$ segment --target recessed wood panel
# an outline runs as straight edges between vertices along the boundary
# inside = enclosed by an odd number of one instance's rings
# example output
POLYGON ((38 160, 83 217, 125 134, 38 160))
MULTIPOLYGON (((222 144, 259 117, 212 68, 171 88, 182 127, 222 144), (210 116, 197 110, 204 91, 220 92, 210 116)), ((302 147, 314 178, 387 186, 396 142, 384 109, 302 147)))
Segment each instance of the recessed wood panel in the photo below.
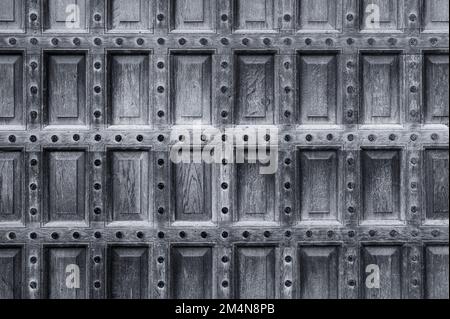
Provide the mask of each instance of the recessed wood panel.
POLYGON ((275 221, 275 174, 261 174, 261 170, 262 164, 258 163, 252 163, 246 160, 246 163, 236 164, 236 194, 237 220, 245 222, 246 221, 275 221))
POLYGON ((244 0, 234 0, 234 6, 235 28, 237 31, 254 32, 263 32, 275 29, 275 17, 276 7, 275 9, 276 0, 254 0, 250 1, 244 0))
POLYGON ((300 280, 300 293, 299 298, 304 299, 338 299, 339 275, 339 254, 338 247, 332 246, 323 246, 311 247, 305 246, 299 248, 300 256, 299 268, 300 280))
POLYGON ((199 163, 180 163, 172 165, 173 183, 173 200, 175 212, 175 221, 207 221, 211 220, 212 216, 212 168, 211 164, 199 163))
POLYGON ((5 152, 0 150, 0 228, 3 223, 16 222, 20 222, 22 218, 24 198, 22 197, 23 191, 24 165, 22 152, 18 151, 7 151, 5 152))
POLYGON ((401 246, 366 246, 362 248, 362 267, 361 272, 363 275, 362 282, 362 291, 364 299, 402 299, 403 272, 402 268, 402 250, 401 246), (372 283, 370 275, 375 277, 374 281, 372 283), (375 285, 377 281, 379 281, 379 285, 375 285), (369 286, 366 281, 370 282, 369 286), (376 269, 379 269, 379 273, 376 269))
POLYGON ((149 247, 113 246, 109 247, 108 260, 108 298, 113 299, 149 299, 149 294, 150 268, 149 247))
POLYGON ((109 59, 109 92, 108 96, 109 102, 109 121, 111 125, 149 125, 149 113, 152 109, 150 105, 149 86, 150 82, 149 63, 149 54, 130 54, 114 53, 108 55, 109 59))
POLYGON ((401 0, 363 0, 360 2, 361 30, 365 31, 382 32, 386 32, 400 30, 401 26, 401 12, 403 1, 401 0))
POLYGON ((61 126, 65 125, 72 126, 85 126, 87 122, 86 116, 87 112, 86 83, 86 56, 82 53, 58 53, 54 52, 45 54, 44 83, 44 120, 46 125, 55 126, 61 126))
POLYGON ((299 57, 298 74, 299 92, 299 106, 300 120, 301 124, 337 124, 337 100, 338 102, 337 91, 338 78, 337 69, 337 56, 334 54, 301 54, 299 57))
POLYGON ((44 191, 45 202, 46 222, 85 222, 87 201, 86 187, 88 187, 86 169, 86 155, 84 151, 52 151, 45 151, 45 193, 44 191))
POLYGON ((375 150, 371 151, 367 150, 362 152, 362 166, 363 206, 363 219, 366 221, 401 220, 400 206, 401 208, 400 197, 401 180, 400 173, 400 152, 393 150, 375 150))
POLYGON ((213 254, 211 247, 183 247, 172 247, 171 252, 170 268, 171 274, 171 298, 176 299, 208 299, 212 298, 212 276, 213 278, 212 259, 213 254))
POLYGON ((24 8, 25 0, 2 0, 0 3, 0 33, 23 32, 24 27, 25 7, 24 8))
POLYGON ((88 10, 87 10, 89 3, 84 0, 43 0, 43 13, 44 21, 43 27, 45 31, 54 32, 62 32, 66 33, 75 32, 85 32, 87 28, 87 16, 88 10))
POLYGON ((423 22, 423 27, 424 31, 429 32, 439 32, 448 33, 449 25, 449 0, 422 0, 422 9, 423 11, 422 16, 423 22))
POLYGON ((338 220, 338 156, 337 151, 301 151, 299 164, 300 166, 300 179, 301 183, 300 188, 301 210, 300 217, 301 221, 338 220))
POLYGON ((2 79, 0 82, 0 128, 4 126, 24 126, 24 98, 23 91, 24 87, 23 70, 23 57, 19 54, 0 53, 0 79, 2 79))
POLYGON ((236 124, 273 124, 275 112, 274 87, 274 55, 253 55, 237 54, 236 75, 236 93, 235 120, 236 124))
POLYGON ((172 56, 172 89, 171 100, 174 124, 210 124, 212 111, 212 56, 208 54, 186 54, 176 54, 172 56))
POLYGON ((236 258, 236 273, 237 277, 236 288, 236 299, 274 299, 276 296, 276 287, 277 283, 276 276, 276 252, 275 247, 237 247, 236 258))
POLYGON ((128 222, 135 221, 148 222, 151 215, 150 196, 150 188, 152 184, 150 155, 148 151, 115 150, 108 153, 108 161, 110 166, 108 175, 110 188, 108 204, 110 205, 109 222, 128 222))
POLYGON ((153 30, 153 23, 154 0, 107 0, 107 27, 110 32, 119 32, 123 33, 130 32, 149 32, 153 30))
POLYGON ((44 267, 45 287, 45 297, 51 299, 86 299, 89 297, 86 290, 87 284, 87 264, 86 247, 50 247, 45 249, 45 263, 44 267))
POLYGON ((449 219, 449 155, 448 150, 435 150, 429 149, 425 151, 425 169, 424 173, 425 179, 425 183, 424 187, 426 195, 426 218, 432 220, 449 219))
POLYGON ((216 1, 204 0, 170 0, 171 14, 171 30, 177 32, 199 32, 212 31, 214 30, 215 12, 216 1))
POLYGON ((425 250, 425 298, 430 299, 449 299, 449 246, 427 246, 425 250))
POLYGON ((22 249, 14 247, 0 247, 0 300, 5 299, 20 299, 22 296, 22 249))
POLYGON ((362 67, 361 75, 362 95, 362 118, 363 124, 399 124, 401 119, 400 114, 401 110, 400 105, 400 62, 400 58, 398 54, 364 54, 361 61, 362 67))
POLYGON ((340 28, 342 12, 342 0, 296 0, 297 8, 297 27, 300 31, 317 32, 323 32, 336 31, 340 28))
POLYGON ((424 98, 425 118, 425 122, 431 124, 448 124, 449 120, 449 88, 447 84, 449 81, 449 58, 448 54, 426 54, 424 58, 424 98))

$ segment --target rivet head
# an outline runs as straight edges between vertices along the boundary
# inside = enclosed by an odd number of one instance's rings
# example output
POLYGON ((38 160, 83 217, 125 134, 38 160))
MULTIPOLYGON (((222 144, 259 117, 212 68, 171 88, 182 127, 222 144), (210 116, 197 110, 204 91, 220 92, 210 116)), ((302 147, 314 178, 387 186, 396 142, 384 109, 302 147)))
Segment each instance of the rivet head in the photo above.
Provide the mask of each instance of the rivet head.
POLYGON ((227 256, 223 256, 221 260, 222 260, 222 263, 228 263, 229 262, 229 258, 227 256))
POLYGON ((265 231, 264 233, 264 237, 269 238, 271 235, 270 231, 265 231))
POLYGON ((435 133, 434 132, 431 136, 431 138, 434 142, 435 141, 439 139, 439 135, 435 133))
POLYGON ((100 215, 102 211, 100 207, 96 207, 95 209, 94 207, 94 214, 96 215, 100 215))
POLYGON ((412 23, 413 22, 417 20, 417 18, 416 14, 413 14, 413 13, 409 15, 409 19, 412 23))
POLYGON ((38 93, 38 88, 36 86, 32 86, 30 89, 30 92, 34 95, 38 93))
POLYGON ((30 63, 30 67, 34 70, 37 69, 38 65, 38 63, 34 61, 30 63))
POLYGON ((287 109, 284 113, 284 115, 287 119, 288 118, 291 116, 291 112, 288 110, 287 109))
POLYGON ((414 38, 410 39, 409 42, 410 46, 416 46, 418 42, 418 40, 414 38))
POLYGON ((229 285, 228 281, 224 281, 223 280, 222 285, 223 288, 227 288, 229 285))
POLYGON ((158 210, 158 214, 163 215, 165 211, 166 210, 162 207, 159 207, 158 210))
POLYGON ((356 285, 356 281, 352 279, 348 281, 348 285, 351 287, 355 287, 356 285))
POLYGON ((224 22, 228 21, 228 15, 226 14, 222 14, 221 16, 221 20, 224 22))
POLYGON ((30 215, 32 216, 36 216, 38 212, 36 208, 31 208, 30 211, 30 215))
POLYGON ((390 234, 391 237, 396 237, 398 233, 397 232, 396 230, 391 230, 389 234, 390 234))
POLYGON ((351 142, 352 141, 354 140, 354 135, 353 134, 349 134, 347 137, 347 140, 351 142))
POLYGON ((374 45, 375 43, 375 39, 371 38, 368 39, 368 44, 370 45, 374 45))
POLYGON ((286 231, 285 232, 285 237, 290 238, 292 236, 292 232, 288 230, 286 231))
POLYGON ((222 235, 221 233, 222 238, 228 238, 229 235, 228 232, 224 231, 223 233, 222 231, 222 235))
POLYGON ((101 21, 101 17, 102 18, 100 14, 98 14, 98 13, 94 15, 94 20, 97 22, 101 21))
POLYGON ((228 67, 228 62, 224 61, 221 63, 221 67, 225 69, 226 68, 228 67))
POLYGON ((140 38, 139 37, 136 41, 136 43, 140 46, 142 46, 144 43, 145 42, 144 39, 140 38))
POLYGON ((79 46, 81 44, 81 40, 78 38, 74 38, 73 40, 73 44, 77 46, 79 46))
POLYGON ((122 140, 122 136, 120 135, 116 135, 115 138, 116 143, 117 142, 121 142, 122 140))
POLYGON ((372 142, 376 140, 376 136, 374 135, 369 135, 368 138, 368 140, 372 142))
POLYGON ((242 44, 244 45, 248 45, 250 42, 251 41, 247 38, 243 38, 245 39, 242 39, 242 44))
POLYGON ((330 238, 332 238, 334 235, 334 231, 331 230, 327 232, 327 236, 330 238))
POLYGON ((352 38, 348 38, 347 40, 347 44, 350 45, 351 45, 355 42, 354 41, 352 38))
POLYGON ((410 137, 411 141, 416 141, 418 137, 416 134, 412 134, 410 137))
POLYGON ((395 141, 396 139, 396 135, 395 134, 391 134, 390 133, 389 138, 391 141, 395 141))
POLYGON ((30 16, 30 20, 32 21, 36 21, 38 19, 38 15, 35 13, 31 13, 30 16))
POLYGON ((165 263, 163 262, 165 261, 164 257, 160 256, 160 258, 159 256, 157 260, 159 264, 165 263))
POLYGON ((95 134, 94 140, 98 142, 101 141, 102 138, 101 135, 97 134, 96 136, 95 134))
POLYGON ((416 117, 418 115, 418 111, 416 110, 411 110, 410 113, 411 118, 412 117, 416 117))
POLYGON ((95 281, 94 284, 94 288, 98 289, 101 288, 101 284, 100 281, 95 281))
POLYGON ((228 112, 226 111, 222 111, 221 114, 222 119, 223 118, 227 118, 228 116, 228 112))
POLYGON ((244 231, 242 235, 244 238, 248 238, 250 235, 251 234, 247 231, 244 231))
POLYGON ((292 286, 292 282, 290 280, 286 280, 285 282, 285 286, 287 287, 291 287, 292 286))
POLYGON ((228 184, 226 183, 222 183, 221 186, 222 189, 224 190, 228 189, 228 184))
POLYGON ((352 21, 354 20, 354 15, 352 13, 348 13, 346 17, 347 21, 351 22, 352 21))
POLYGON ((290 256, 286 256, 285 259, 286 264, 287 263, 291 263, 292 261, 292 257, 290 256))
POLYGON ((348 237, 353 238, 356 236, 356 232, 352 230, 348 232, 348 237))
POLYGON ((16 45, 17 44, 17 40, 14 38, 10 38, 9 40, 9 44, 12 45, 16 45))
POLYGON ((396 45, 397 41, 395 38, 389 38, 388 40, 388 44, 393 45, 391 46, 396 45))
POLYGON ((158 86, 157 89, 158 93, 164 93, 165 90, 163 86, 158 86))
POLYGON ((291 141, 291 136, 289 135, 285 135, 284 138, 285 141, 287 142, 291 141))
POLYGON ((418 90, 419 89, 415 86, 411 86, 410 88, 410 92, 412 93, 416 93, 418 90))
POLYGON ((372 237, 376 236, 377 232, 374 230, 370 230, 369 233, 370 236, 372 237))
POLYGON ((306 39, 305 40, 305 44, 307 45, 311 45, 312 43, 312 39, 308 38, 306 39))
POLYGON ((228 91, 228 87, 224 86, 223 85, 220 89, 222 93, 226 93, 228 91))
POLYGON ((204 232, 200 232, 202 233, 200 234, 203 239, 204 237, 204 239, 208 237, 208 233, 203 231, 204 232))
POLYGON ((117 38, 115 42, 116 42, 117 45, 122 45, 123 43, 123 39, 121 38, 117 38))
POLYGON ((201 38, 199 42, 200 42, 201 45, 207 45, 208 44, 208 40, 205 38, 201 38))
POLYGON ((329 38, 325 40, 325 44, 328 46, 332 46, 333 44, 333 40, 329 38))
POLYGON ((412 278, 411 283, 413 286, 418 286, 419 284, 419 280, 417 279, 413 279, 412 278))
POLYGON ((436 46, 438 43, 438 39, 436 38, 432 38, 431 37, 430 42, 432 46, 436 46))
POLYGON ((14 135, 10 135, 8 138, 9 142, 11 143, 15 143, 16 141, 16 137, 14 135))
POLYGON ((289 22, 291 20, 291 16, 289 14, 285 14, 284 17, 283 17, 286 22, 289 22))
POLYGON ((159 69, 163 69, 165 65, 164 62, 159 62, 158 61, 157 66, 159 69))
POLYGON ((59 40, 57 38, 53 38, 52 40, 51 38, 51 43, 55 46, 59 44, 59 40))
POLYGON ((94 117, 98 119, 99 118, 100 118, 102 113, 100 112, 102 111, 97 110, 95 111, 94 112, 94 117))
POLYGON ((159 45, 164 45, 165 41, 165 39, 163 38, 159 38, 158 37, 157 42, 159 45))
POLYGON ((269 38, 265 38, 264 37, 263 42, 265 45, 270 45, 271 44, 271 40, 269 38))
POLYGON ((224 215, 228 214, 229 210, 227 207, 223 207, 221 211, 222 211, 222 214, 226 214, 224 215))
POLYGON ((54 135, 51 137, 51 141, 54 143, 58 142, 59 139, 58 136, 54 135))
POLYGON ((181 38, 178 40, 178 43, 181 45, 185 45, 187 41, 185 40, 187 39, 181 38))
POLYGON ((350 157, 348 158, 347 159, 347 164, 351 166, 352 164, 353 166, 355 162, 354 158, 350 157))
POLYGON ((227 38, 223 38, 219 41, 224 45, 228 45, 229 44, 229 40, 227 38))
POLYGON ((165 113, 165 112, 161 110, 157 112, 157 116, 160 118, 164 117, 165 113))
POLYGON ((144 139, 145 138, 141 135, 137 135, 136 138, 136 139, 138 142, 142 142, 144 139))
POLYGON ((313 232, 311 230, 307 230, 309 231, 306 231, 306 236, 309 238, 313 236, 313 232))
POLYGON ((32 166, 36 166, 38 163, 37 159, 33 159, 30 161, 30 165, 32 166))
POLYGON ((30 288, 34 290, 37 289, 37 283, 35 281, 31 281, 33 282, 30 282, 30 288))
POLYGON ((31 135, 29 139, 30 141, 30 142, 34 143, 37 142, 37 137, 35 135, 31 135))
POLYGON ((99 86, 95 86, 94 88, 94 92, 98 94, 101 93, 101 87, 99 86))
POLYGON ((412 158, 411 160, 411 164, 416 165, 418 164, 418 159, 416 158, 412 158))
POLYGON ((94 263, 99 264, 101 261, 101 257, 99 256, 95 256, 93 259, 94 263))
POLYGON ((157 20, 159 21, 163 21, 165 17, 164 18, 164 14, 161 13, 157 15, 157 20))
POLYGON ((158 189, 163 190, 165 188, 165 184, 163 183, 158 183, 158 187, 157 185, 158 189))
POLYGON ((31 37, 30 42, 32 45, 37 45, 38 44, 38 40, 36 38, 32 38, 31 37))
POLYGON ((313 136, 309 134, 307 135, 306 135, 305 139, 307 140, 305 141, 311 142, 313 140, 313 136))
POLYGON ((99 38, 95 38, 94 40, 94 44, 98 46, 102 44, 102 40, 99 38))
POLYGON ((433 237, 439 237, 440 235, 440 231, 438 230, 433 230, 431 233, 433 237))

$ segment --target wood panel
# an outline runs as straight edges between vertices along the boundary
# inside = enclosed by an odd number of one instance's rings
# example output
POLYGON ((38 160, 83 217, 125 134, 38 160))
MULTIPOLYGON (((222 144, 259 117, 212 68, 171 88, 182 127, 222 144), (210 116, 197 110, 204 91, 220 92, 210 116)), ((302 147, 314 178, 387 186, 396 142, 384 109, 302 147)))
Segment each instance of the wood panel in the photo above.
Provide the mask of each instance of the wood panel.
POLYGON ((301 124, 337 124, 338 98, 337 84, 338 79, 337 66, 337 55, 333 54, 299 54, 298 76, 300 121, 301 124))
POLYGON ((44 124, 50 126, 86 126, 87 122, 87 111, 88 107, 87 103, 86 80, 86 57, 84 53, 62 52, 47 52, 44 57, 45 61, 44 76, 44 124))
POLYGON ((250 1, 242 0, 234 0, 234 15, 235 19, 234 24, 235 29, 240 32, 260 32, 273 31, 276 27, 275 20, 276 4, 277 0, 254 0, 250 1))
POLYGON ((277 284, 276 275, 276 251, 275 247, 243 247, 241 246, 236 248, 236 287, 235 298, 240 299, 271 299, 276 297, 277 284))
POLYGON ((315 247, 307 246, 301 246, 299 249, 299 269, 300 283, 299 298, 304 299, 337 299, 339 291, 339 248, 336 246, 319 246, 315 247))
POLYGON ((174 32, 211 32, 215 30, 215 19, 216 1, 200 0, 170 0, 171 16, 171 30, 174 32))
POLYGON ((45 171, 45 179, 44 183, 45 187, 44 199, 45 223, 56 223, 60 222, 67 223, 79 223, 86 224, 87 200, 88 197, 86 192, 88 184, 86 170, 86 155, 84 151, 68 151, 46 150, 44 155, 45 171))
POLYGON ((423 30, 426 32, 443 32, 448 33, 449 23, 449 2, 445 0, 422 0, 422 8, 423 30))
POLYGON ((174 124, 211 124, 212 108, 212 56, 209 54, 175 54, 171 57, 172 63, 172 89, 171 100, 174 124))
POLYGON ((213 281, 213 267, 212 263, 213 253, 211 247, 202 247, 174 246, 171 250, 170 260, 171 288, 171 298, 178 299, 209 299, 213 297, 213 291, 212 287, 213 281))
POLYGON ((87 264, 86 247, 46 247, 44 252, 45 256, 44 274, 45 286, 45 297, 51 299, 86 299, 89 297, 87 293, 87 264))
POLYGON ((389 32, 398 31, 402 28, 401 19, 401 10, 403 6, 403 0, 362 0, 360 4, 361 28, 362 31, 377 32, 389 32))
POLYGON ((339 185, 338 170, 338 153, 334 150, 328 150, 318 151, 300 151, 299 172, 301 206, 300 213, 300 221, 338 221, 338 189, 339 185))
POLYGON ((23 197, 23 172, 24 170, 23 155, 21 151, 4 151, 0 150, 0 227, 8 226, 11 223, 20 223, 22 219, 23 213, 24 198, 23 197))
POLYGON ((108 251, 108 298, 113 299, 148 299, 150 291, 149 287, 151 270, 150 265, 150 253, 148 247, 118 246, 109 246, 108 251))
POLYGON ((22 54, 16 53, 8 53, 0 52, 0 77, 3 81, 0 81, 0 128, 7 126, 9 128, 24 128, 24 108, 25 102, 23 90, 24 88, 23 65, 23 58, 22 54))
POLYGON ((401 220, 401 172, 401 156, 399 151, 395 150, 367 150, 362 152, 362 176, 363 196, 363 221, 376 221, 376 222, 401 220))
POLYGON ((425 249, 425 297, 428 299, 449 299, 449 247, 444 245, 428 245, 425 249))
POLYGON ((175 214, 175 221, 211 221, 212 217, 212 165, 203 163, 182 163, 176 164, 172 164, 173 179, 173 199, 175 214))
POLYGON ((3 0, 0 4, 0 33, 4 33, 23 32, 24 30, 25 4, 25 0, 3 0))
POLYGON ((396 54, 380 54, 382 53, 372 54, 366 53, 361 56, 362 72, 361 70, 362 100, 362 123, 367 124, 400 124, 401 117, 400 94, 400 56, 396 54))
POLYGON ((150 222, 152 210, 151 205, 151 196, 152 174, 150 156, 149 151, 141 151, 125 150, 110 150, 108 154, 109 172, 108 176, 109 180, 108 184, 110 188, 108 201, 109 209, 109 222, 115 225, 116 223, 125 224, 128 222, 150 222))
POLYGON ((108 54, 109 64, 109 70, 108 75, 109 79, 108 84, 109 125, 149 125, 149 113, 152 109, 150 101, 149 89, 150 81, 150 58, 148 53, 135 53, 131 54, 118 51, 108 54))
POLYGON ((20 299, 22 296, 22 283, 23 277, 22 268, 22 249, 17 247, 2 246, 0 249, 0 300, 5 299, 20 299))
POLYGON ((364 246, 362 249, 362 266, 361 273, 364 274, 364 278, 362 285, 363 298, 368 299, 401 299, 403 294, 403 275, 402 246, 364 246), (370 275, 374 275, 374 282, 371 281, 370 275))
POLYGON ((152 32, 154 23, 153 13, 154 11, 154 0, 107 0, 107 27, 108 31, 121 33, 136 32, 152 32))
POLYGON ((425 119, 426 123, 433 124, 448 124, 449 120, 449 111, 448 107, 449 101, 449 89, 447 84, 449 80, 449 58, 448 54, 426 54, 424 57, 424 97, 425 119))
POLYGON ((236 93, 235 122, 240 125, 249 124, 253 125, 262 124, 274 124, 275 109, 274 90, 274 55, 240 54, 236 55, 236 93))
POLYGON ((321 32, 340 31, 342 20, 342 0, 299 0, 295 2, 297 6, 297 30, 304 32, 321 32))
POLYGON ((87 31, 87 21, 89 1, 83 0, 43 0, 43 17, 44 15, 43 27, 44 31, 53 32, 75 33, 87 31))
POLYGON ((424 186, 426 194, 426 218, 429 220, 449 220, 449 155, 448 150, 444 149, 439 150, 427 149, 425 152, 425 184, 424 186))

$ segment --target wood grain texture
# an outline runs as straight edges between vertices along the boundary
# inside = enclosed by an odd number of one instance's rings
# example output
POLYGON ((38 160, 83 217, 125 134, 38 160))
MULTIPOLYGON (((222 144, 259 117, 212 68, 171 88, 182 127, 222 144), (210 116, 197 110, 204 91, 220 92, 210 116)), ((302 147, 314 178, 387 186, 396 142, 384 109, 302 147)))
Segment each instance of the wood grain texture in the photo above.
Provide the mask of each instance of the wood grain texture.
POLYGON ((323 246, 313 247, 303 246, 299 248, 299 259, 300 289, 299 297, 302 299, 338 299, 339 275, 339 250, 337 246, 323 246))
POLYGON ((212 113, 212 58, 210 54, 204 54, 198 55, 191 54, 187 55, 183 54, 175 54, 171 57, 172 63, 172 87, 171 100, 173 116, 173 123, 182 125, 189 124, 210 124, 212 113))
POLYGON ((110 246, 108 252, 109 259, 108 270, 108 297, 111 299, 149 299, 149 286, 151 270, 149 261, 150 255, 148 247, 140 247, 110 246))
POLYGON ((400 103, 400 59, 399 55, 393 54, 379 54, 375 55, 365 54, 362 57, 362 76, 361 83, 363 91, 362 100, 362 120, 364 124, 400 124, 401 117, 400 114, 401 110, 400 103))
POLYGON ((0 299, 20 299, 22 295, 22 282, 23 278, 22 271, 22 249, 13 247, 0 247, 0 299))
POLYGON ((336 31, 340 28, 341 18, 340 13, 342 9, 342 0, 299 0, 295 2, 297 6, 297 28, 301 31, 325 32, 336 31))
POLYGON ((212 298, 212 283, 213 269, 212 263, 213 253, 211 247, 202 247, 174 246, 171 250, 171 297, 175 299, 208 299, 212 298))
POLYGON ((82 126, 86 125, 87 105, 86 80, 86 58, 84 54, 59 53, 54 52, 45 55, 44 92, 44 120, 46 125, 53 126, 60 126, 64 125, 71 126, 82 126))
POLYGON ((0 33, 23 32, 24 27, 25 7, 25 0, 3 0, 0 4, 0 33))
POLYGON ((22 183, 23 179, 23 155, 20 151, 6 152, 0 151, 0 228, 4 223, 17 222, 21 222, 23 211, 23 205, 24 199, 22 195, 23 191, 22 183))
POLYGON ((87 32, 87 20, 89 1, 83 0, 42 0, 44 14, 43 29, 49 32, 62 32, 66 33, 77 32, 87 32))
POLYGON ((300 188, 301 208, 300 217, 301 221, 338 220, 338 155, 336 151, 300 151, 300 173, 299 177, 301 184, 300 188))
POLYGON ((237 124, 274 124, 275 107, 274 94, 274 55, 251 55, 237 54, 236 95, 235 120, 237 124))
POLYGON ((153 28, 153 22, 154 0, 107 0, 107 27, 110 32, 150 32, 153 28))
POLYGON ((237 278, 236 289, 236 298, 241 299, 270 299, 276 297, 276 287, 277 283, 276 276, 276 252, 274 247, 238 247, 236 255, 237 278))
POLYGON ((398 151, 378 150, 374 151, 362 151, 362 179, 363 191, 364 213, 364 220, 374 220, 378 221, 387 220, 400 220, 400 189, 401 185, 400 172, 400 155, 398 151))
POLYGON ((432 220, 449 220, 449 157, 448 150, 435 150, 429 149, 425 151, 425 178, 426 200, 426 218, 432 220))
POLYGON ((449 24, 449 2, 445 0, 422 0, 423 12, 422 14, 423 18, 423 27, 424 31, 429 32, 448 32, 449 24))
POLYGON ((449 299, 449 246, 438 246, 430 245, 426 247, 425 256, 425 297, 429 299, 449 299))
POLYGON ((108 55, 109 61, 109 104, 109 121, 111 125, 149 125, 149 112, 152 108, 150 104, 149 88, 150 80, 150 75, 149 54, 129 54, 113 53, 108 55))
POLYGON ((260 31, 269 30, 273 30, 275 25, 275 0, 254 0, 250 1, 242 0, 234 0, 235 29, 240 30, 245 30, 248 32, 260 31))
POLYGON ((21 54, 6 54, 0 52, 0 79, 2 79, 0 82, 0 126, 10 126, 23 127, 24 123, 24 98, 23 91, 24 87, 23 66, 23 58, 21 54))
POLYGON ((424 58, 424 99, 425 119, 426 123, 435 124, 449 124, 449 110, 448 106, 449 96, 449 89, 447 84, 449 81, 449 58, 448 54, 427 54, 424 58))
POLYGON ((85 299, 88 297, 87 292, 87 264, 86 247, 47 247, 45 250, 45 272, 44 270, 45 282, 46 298, 51 299, 85 299), (71 271, 73 265, 77 265, 79 272, 79 277, 71 271), (68 281, 72 279, 75 281, 68 281))
POLYGON ((87 185, 86 164, 86 156, 85 152, 79 151, 48 151, 45 155, 46 164, 45 168, 46 176, 45 209, 48 210, 45 219, 46 223, 55 222, 86 222, 86 201, 87 197, 86 190, 87 185))
POLYGON ((170 0, 171 16, 171 30, 177 32, 198 32, 213 31, 215 28, 215 15, 216 1, 202 0, 170 0))
POLYGON ((364 246, 362 249, 362 253, 361 272, 367 276, 372 272, 366 272, 368 265, 377 265, 379 268, 379 288, 368 288, 364 280, 362 284, 363 298, 368 299, 402 299, 403 285, 402 281, 403 273, 402 248, 401 246, 364 246))

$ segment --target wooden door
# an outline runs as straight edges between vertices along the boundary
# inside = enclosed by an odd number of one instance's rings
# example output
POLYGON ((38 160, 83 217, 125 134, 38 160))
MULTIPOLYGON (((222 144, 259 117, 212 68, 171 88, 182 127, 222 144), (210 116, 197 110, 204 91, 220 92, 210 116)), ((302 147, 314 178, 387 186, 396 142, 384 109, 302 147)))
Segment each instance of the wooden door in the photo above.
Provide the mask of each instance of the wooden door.
MULTIPOLYGON (((440 0, 0 0, 0 298, 441 298, 448 298, 448 203, 449 1, 440 0), (169 156, 172 145, 178 141, 178 127, 189 133, 193 125, 211 125, 223 134, 228 127, 276 126, 277 138, 278 165, 275 174, 259 175, 259 163, 173 163, 169 156)), ((195 140, 189 155, 209 141, 207 135, 195 140)))

